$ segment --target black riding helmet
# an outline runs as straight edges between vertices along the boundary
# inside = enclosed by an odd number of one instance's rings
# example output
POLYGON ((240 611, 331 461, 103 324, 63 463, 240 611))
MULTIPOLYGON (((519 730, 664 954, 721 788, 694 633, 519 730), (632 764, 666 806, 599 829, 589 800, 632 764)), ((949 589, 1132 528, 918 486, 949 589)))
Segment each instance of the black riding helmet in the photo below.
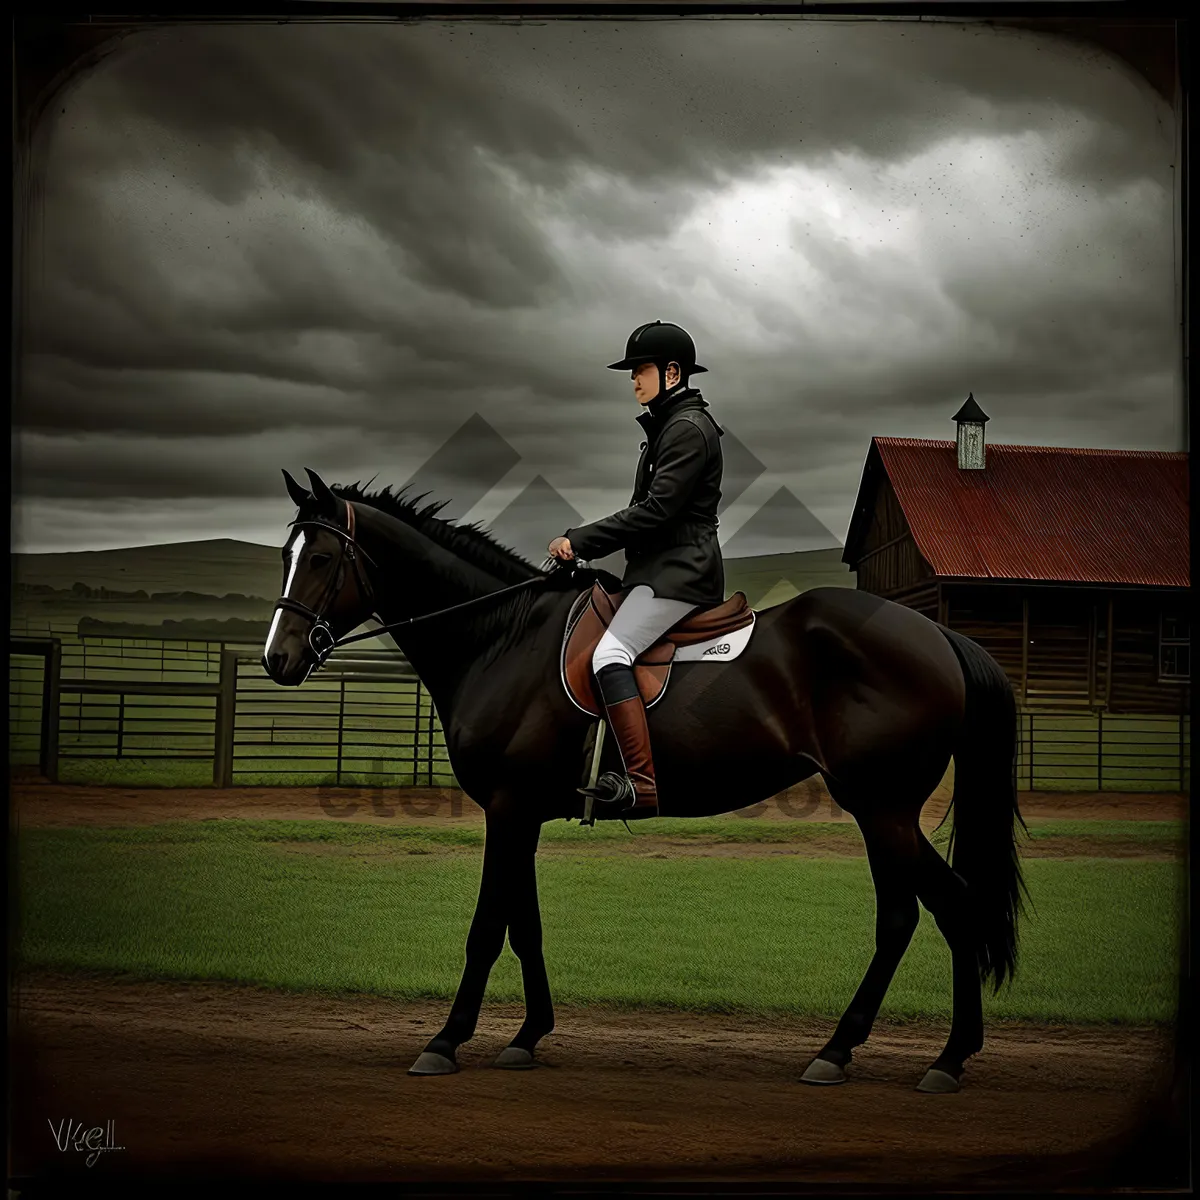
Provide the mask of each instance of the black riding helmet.
POLYGON ((665 368, 671 362, 678 363, 683 381, 691 375, 706 372, 706 368, 696 363, 696 352, 693 340, 686 330, 673 323, 654 321, 641 326, 629 336, 625 358, 608 366, 610 370, 628 370, 647 362, 657 363, 659 370, 660 396, 665 390, 665 368))

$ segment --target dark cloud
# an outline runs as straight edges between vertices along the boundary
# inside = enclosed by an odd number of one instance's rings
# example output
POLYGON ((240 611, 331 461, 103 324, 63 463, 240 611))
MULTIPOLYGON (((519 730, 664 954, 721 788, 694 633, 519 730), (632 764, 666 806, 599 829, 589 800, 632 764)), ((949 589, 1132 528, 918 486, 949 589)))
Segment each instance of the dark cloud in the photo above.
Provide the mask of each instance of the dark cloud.
POLYGON ((1125 68, 1055 38, 947 24, 735 20, 681 22, 185 27, 139 34, 72 89, 45 128, 37 219, 28 241, 20 391, 21 491, 42 498, 275 496, 282 464, 400 483, 479 412, 566 500, 603 493, 624 504, 640 432, 626 381, 604 370, 634 325, 655 317, 679 320, 695 332, 713 374, 700 380, 732 435, 812 511, 849 504, 871 433, 949 436, 949 417, 969 389, 989 398, 999 440, 1092 440, 1088 422, 1116 444, 1167 433, 1173 358, 1170 113, 1125 68), (779 169, 841 186, 833 205, 803 194, 790 225, 759 206, 719 234, 704 214, 733 189, 779 169))
MULTIPOLYGON (((295 430, 290 436, 276 433, 269 438, 230 439, 226 438, 160 439, 149 437, 46 437, 32 433, 22 440, 18 465, 20 493, 30 497, 163 500, 229 496, 232 490, 244 497, 277 497, 285 490, 279 466, 288 464, 293 471, 313 458, 309 435, 295 430), (259 469, 266 455, 271 459, 270 469, 259 469)), ((352 435, 343 433, 324 449, 322 468, 347 449, 352 435)))
POLYGON ((266 186, 318 195, 344 214, 363 218, 405 251, 413 274, 433 287, 452 289, 476 301, 499 306, 532 302, 557 273, 533 223, 514 207, 486 202, 497 191, 490 160, 516 154, 556 161, 576 150, 569 130, 557 112, 528 104, 518 96, 497 104, 491 79, 472 76, 450 54, 428 54, 418 39, 373 27, 294 26, 193 29, 137 39, 109 96, 114 117, 149 119, 177 135, 191 177, 219 202, 232 205, 266 186))

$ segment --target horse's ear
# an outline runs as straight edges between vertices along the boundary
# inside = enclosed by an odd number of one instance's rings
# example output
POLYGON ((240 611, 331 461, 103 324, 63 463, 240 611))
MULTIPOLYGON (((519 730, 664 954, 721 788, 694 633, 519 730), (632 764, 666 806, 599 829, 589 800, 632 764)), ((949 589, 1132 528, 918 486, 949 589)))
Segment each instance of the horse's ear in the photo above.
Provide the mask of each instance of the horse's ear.
POLYGON ((339 510, 339 502, 324 481, 311 469, 306 468, 313 494, 316 501, 318 512, 331 519, 336 518, 339 510))
POLYGON ((298 508, 303 509, 309 506, 313 501, 313 496, 296 481, 287 470, 283 469, 283 473, 289 495, 298 508))

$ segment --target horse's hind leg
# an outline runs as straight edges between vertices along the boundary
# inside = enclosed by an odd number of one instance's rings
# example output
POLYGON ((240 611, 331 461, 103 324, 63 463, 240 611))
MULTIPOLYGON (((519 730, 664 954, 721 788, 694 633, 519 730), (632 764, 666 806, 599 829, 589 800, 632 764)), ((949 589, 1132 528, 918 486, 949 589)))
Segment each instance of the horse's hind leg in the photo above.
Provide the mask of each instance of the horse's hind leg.
POLYGON ((924 836, 920 833, 920 863, 917 886, 919 899, 933 916, 952 953, 953 1015, 948 1042, 917 1088, 924 1092, 957 1092, 966 1060, 983 1048, 982 990, 975 937, 968 907, 970 897, 967 885, 924 836))
POLYGON ((817 1085, 845 1082, 845 1066, 851 1061, 853 1048, 866 1041, 890 983, 917 927, 919 916, 916 887, 916 874, 919 861, 918 828, 915 815, 896 814, 885 817, 872 815, 859 821, 866 847, 877 898, 874 955, 861 984, 827 1044, 811 1062, 801 1079, 817 1085))

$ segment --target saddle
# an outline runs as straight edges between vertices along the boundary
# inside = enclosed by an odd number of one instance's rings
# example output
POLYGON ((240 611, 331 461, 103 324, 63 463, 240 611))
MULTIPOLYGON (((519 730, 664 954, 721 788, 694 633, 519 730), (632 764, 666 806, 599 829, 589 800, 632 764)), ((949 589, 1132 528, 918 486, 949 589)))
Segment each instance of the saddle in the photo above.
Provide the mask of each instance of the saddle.
MULTIPOLYGON (((712 641, 753 624, 755 615, 744 594, 739 591, 720 604, 695 610, 669 629, 654 643, 638 655, 634 663, 634 678, 644 704, 647 708, 663 696, 677 648, 712 641)), ((561 676, 568 695, 579 708, 597 718, 604 712, 603 704, 591 665, 595 648, 628 593, 609 594, 597 581, 589 593, 582 593, 569 613, 564 634, 561 659, 561 676)))

